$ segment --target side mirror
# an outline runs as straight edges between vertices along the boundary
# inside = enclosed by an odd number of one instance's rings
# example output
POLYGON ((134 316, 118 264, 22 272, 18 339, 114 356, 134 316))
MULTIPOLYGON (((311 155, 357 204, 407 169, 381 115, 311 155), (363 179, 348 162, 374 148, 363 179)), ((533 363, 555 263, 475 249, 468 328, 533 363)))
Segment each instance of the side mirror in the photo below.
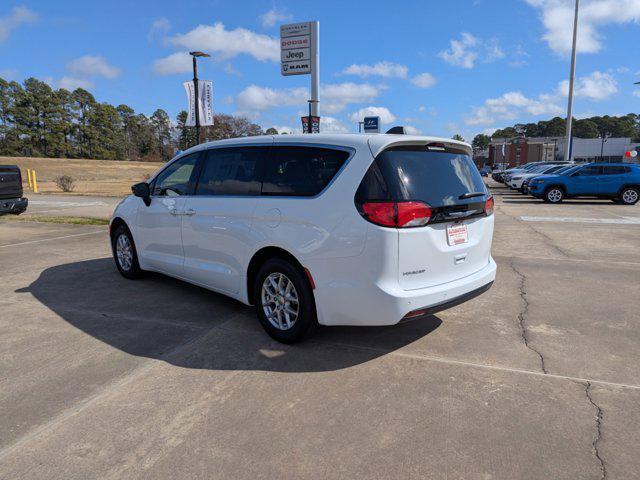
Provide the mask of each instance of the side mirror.
POLYGON ((136 184, 131 187, 133 195, 142 199, 146 206, 149 206, 151 202, 151 195, 150 188, 149 184, 145 182, 141 182, 136 184))

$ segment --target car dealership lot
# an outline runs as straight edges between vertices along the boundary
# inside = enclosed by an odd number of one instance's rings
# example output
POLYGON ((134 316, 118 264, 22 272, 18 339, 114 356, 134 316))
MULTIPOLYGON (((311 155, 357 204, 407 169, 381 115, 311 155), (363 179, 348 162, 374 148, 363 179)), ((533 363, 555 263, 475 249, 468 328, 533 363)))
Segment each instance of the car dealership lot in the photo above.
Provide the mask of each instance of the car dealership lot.
POLYGON ((493 253, 499 267, 495 287, 477 299, 434 316, 389 328, 324 328, 306 343, 288 347, 274 342, 261 330, 252 309, 219 295, 157 275, 133 283, 120 278, 110 257, 105 228, 0 221, 0 269, 3 273, 0 310, 0 478, 417 478, 603 478, 638 478, 640 434, 640 317, 637 311, 640 288, 640 223, 601 221, 640 218, 640 208, 615 205, 609 201, 575 200, 552 206, 496 186, 496 230, 493 253))

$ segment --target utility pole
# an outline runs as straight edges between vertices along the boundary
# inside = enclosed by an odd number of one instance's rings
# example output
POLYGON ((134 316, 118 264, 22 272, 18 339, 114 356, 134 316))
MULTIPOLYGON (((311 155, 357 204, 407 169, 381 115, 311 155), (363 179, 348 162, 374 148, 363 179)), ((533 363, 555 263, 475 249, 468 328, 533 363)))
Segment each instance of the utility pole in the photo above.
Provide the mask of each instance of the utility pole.
POLYGON ((578 28, 579 8, 580 0, 576 0, 575 4, 574 27, 573 34, 572 57, 569 84, 569 93, 566 126, 567 143, 565 151, 565 161, 571 161, 572 155, 572 117, 573 103, 574 85, 577 50, 577 38, 578 28))
POLYGON ((193 80, 194 86, 195 108, 194 112, 195 114, 196 141, 197 146, 200 142, 200 129, 199 106, 199 98, 197 70, 197 57, 210 57, 210 55, 203 52, 197 51, 189 52, 193 60, 193 80))

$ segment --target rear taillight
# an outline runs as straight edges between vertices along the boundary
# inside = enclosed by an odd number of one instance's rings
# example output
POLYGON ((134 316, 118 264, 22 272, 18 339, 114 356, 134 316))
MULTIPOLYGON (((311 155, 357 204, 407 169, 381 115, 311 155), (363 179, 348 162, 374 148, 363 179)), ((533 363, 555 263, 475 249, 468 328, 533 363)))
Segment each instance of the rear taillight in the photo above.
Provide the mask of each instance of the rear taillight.
POLYGON ((494 208, 494 200, 493 196, 489 196, 485 203, 485 214, 488 216, 493 214, 494 208))
POLYGON ((363 217, 375 224, 386 227, 403 228, 419 227, 427 224, 431 218, 432 212, 431 208, 426 204, 422 202, 410 201, 404 202, 367 202, 362 204, 363 217))

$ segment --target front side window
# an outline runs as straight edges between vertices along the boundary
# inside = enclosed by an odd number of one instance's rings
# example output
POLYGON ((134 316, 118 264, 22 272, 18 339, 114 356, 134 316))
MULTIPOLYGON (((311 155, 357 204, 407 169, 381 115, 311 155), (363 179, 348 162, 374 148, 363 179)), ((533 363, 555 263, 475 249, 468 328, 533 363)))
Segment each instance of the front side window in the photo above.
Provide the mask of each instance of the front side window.
POLYGON ((268 155, 269 147, 235 147, 209 150, 205 159, 196 190, 196 195, 259 195, 261 186, 260 177, 260 170, 268 155))
POLYGON ((152 195, 157 196, 181 196, 190 194, 193 186, 194 179, 195 167, 198 158, 198 154, 190 154, 175 161, 159 174, 154 183, 152 195))
POLYGON ((262 189, 262 195, 305 196, 313 196, 318 194, 325 188, 338 172, 349 156, 349 153, 345 151, 314 147, 292 146, 274 146, 265 173, 262 189))

